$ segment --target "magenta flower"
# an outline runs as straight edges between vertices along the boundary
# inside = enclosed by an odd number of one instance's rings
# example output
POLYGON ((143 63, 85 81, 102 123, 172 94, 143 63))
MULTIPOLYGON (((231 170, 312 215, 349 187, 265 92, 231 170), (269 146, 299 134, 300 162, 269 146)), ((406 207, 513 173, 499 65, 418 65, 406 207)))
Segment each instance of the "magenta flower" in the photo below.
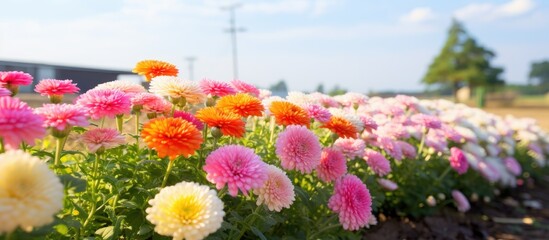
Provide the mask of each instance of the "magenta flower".
POLYGON ((72 83, 72 80, 64 80, 48 79, 44 79, 39 82, 35 87, 35 92, 39 93, 43 96, 53 97, 51 96, 59 97, 64 96, 62 95, 77 93, 81 90, 76 85, 76 83, 72 83))
POLYGON ((466 197, 458 190, 453 190, 452 192, 452 196, 458 209, 458 211, 463 212, 467 212, 470 208, 470 204, 466 197))
POLYGON ((376 151, 370 149, 366 149, 363 158, 371 169, 379 176, 383 176, 386 175, 391 172, 391 168, 390 163, 382 154, 376 151))
POLYGON ((199 80, 199 85, 203 92, 208 95, 212 96, 221 97, 228 95, 236 94, 237 91, 229 83, 213 80, 208 79, 204 79, 200 81, 199 80))
POLYGON ((32 109, 25 103, 16 98, 5 96, 0 98, 0 138, 8 149, 17 149, 22 142, 32 145, 36 139, 42 138, 46 132, 43 126, 44 122, 41 116, 34 114, 32 109))
POLYGON ((321 150, 321 146, 317 136, 304 126, 290 125, 281 133, 280 133, 276 142, 276 153, 280 160, 282 168, 289 170, 293 170, 295 169, 303 173, 309 173, 313 170, 320 164, 321 150))
POLYGON ((67 135, 70 131, 73 126, 79 126, 84 127, 90 125, 87 119, 85 110, 78 106, 70 104, 44 104, 43 107, 35 109, 35 113, 36 113, 44 118, 44 127, 52 128, 52 134, 56 137, 63 137, 67 135))
POLYGON ((380 146, 387 154, 393 158, 398 161, 402 160, 403 156, 403 154, 399 144, 398 144, 392 139, 385 137, 378 137, 378 141, 380 145, 380 146))
POLYGON ((389 191, 393 191, 397 189, 398 189, 398 185, 394 182, 390 180, 386 179, 378 178, 380 179, 377 179, 378 184, 384 189, 389 191))
POLYGON ((339 151, 334 149, 328 148, 324 148, 321 155, 320 165, 316 168, 319 179, 325 182, 330 182, 344 175, 347 171, 346 160, 344 155, 339 151))
POLYGON ((7 96, 11 96, 11 93, 8 89, 0 87, 0 97, 7 96))
POLYGON ((239 189, 245 195, 247 196, 250 190, 261 187, 267 179, 267 169, 266 165, 257 154, 256 155, 252 149, 237 145, 226 145, 215 150, 206 158, 206 162, 204 168, 207 174, 206 179, 215 184, 217 189, 221 189, 227 184, 230 196, 237 196, 239 189))
POLYGON ((100 119, 106 117, 114 118, 116 115, 129 114, 131 109, 131 104, 130 97, 121 91, 112 89, 92 89, 79 97, 76 102, 76 104, 85 108, 92 119, 100 119))
POLYGON ((198 130, 202 131, 204 127, 204 124, 192 114, 187 112, 181 111, 175 111, 173 117, 180 118, 181 118, 193 124, 198 130))
POLYGON ((306 110, 311 117, 317 121, 323 123, 325 123, 329 121, 332 115, 329 111, 329 110, 319 105, 315 104, 311 104, 306 107, 306 110))
POLYGON ((260 93, 258 89, 254 86, 252 85, 239 80, 233 80, 229 83, 235 88, 237 92, 242 93, 247 93, 253 96, 258 97, 260 93))
POLYGON ((396 144, 398 144, 404 156, 409 159, 415 159, 417 155, 417 152, 415 147, 407 142, 403 141, 396 141, 396 144))
POLYGON ((378 128, 378 124, 375 122, 373 118, 363 115, 361 115, 359 116, 364 126, 364 129, 369 132, 373 132, 372 131, 377 129, 378 128))
POLYGON ((518 176, 522 173, 522 169, 520 164, 519 164, 515 158, 511 157, 507 157, 503 159, 505 167, 510 173, 516 176, 518 176))
POLYGON ((259 205, 263 203, 267 206, 270 211, 275 211, 280 212, 284 208, 289 208, 295 199, 294 187, 291 181, 288 177, 285 172, 275 166, 271 165, 267 165, 266 169, 267 171, 267 179, 261 187, 254 189, 254 193, 258 195, 258 198, 256 204, 259 205))
POLYGON ((94 128, 96 129, 89 130, 83 134, 82 133, 81 139, 88 148, 91 153, 101 153, 108 149, 114 148, 125 143, 125 139, 116 129, 104 128, 94 128))
POLYGON ((349 159, 353 159, 357 157, 362 157, 364 153, 365 148, 365 144, 364 140, 360 139, 348 138, 338 138, 334 143, 334 148, 338 150, 342 153, 349 159))
POLYGON ((13 86, 23 86, 30 85, 32 82, 33 78, 30 74, 18 71, 10 71, 6 72, 0 72, 0 87, 13 86))
POLYGON ((458 148, 453 146, 450 150, 451 154, 449 159, 451 167, 455 169, 458 174, 463 174, 467 171, 469 166, 466 158, 462 151, 458 148))
POLYGON ((372 217, 371 208, 372 201, 370 193, 365 184, 361 182, 359 178, 353 175, 346 175, 336 181, 334 188, 334 192, 328 203, 328 207, 333 211, 339 214, 339 220, 345 230, 357 230, 364 226, 368 225, 370 218, 372 217))

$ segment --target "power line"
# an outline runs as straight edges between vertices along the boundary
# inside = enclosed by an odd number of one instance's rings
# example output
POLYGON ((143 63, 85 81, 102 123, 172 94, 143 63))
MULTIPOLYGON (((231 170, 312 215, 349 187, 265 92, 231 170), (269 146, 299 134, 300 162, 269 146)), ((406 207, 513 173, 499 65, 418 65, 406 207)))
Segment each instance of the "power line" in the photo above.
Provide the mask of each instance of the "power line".
POLYGON ((230 15, 230 21, 229 19, 230 27, 225 31, 231 34, 232 43, 233 61, 233 77, 234 79, 238 79, 238 75, 237 42, 237 32, 242 32, 246 30, 243 28, 236 28, 235 11, 236 9, 242 6, 242 4, 238 3, 232 5, 220 8, 223 10, 228 11, 229 11, 230 15))
POLYGON ((197 58, 193 56, 189 56, 184 59, 188 61, 188 68, 189 76, 189 80, 194 80, 194 62, 196 59, 197 58))

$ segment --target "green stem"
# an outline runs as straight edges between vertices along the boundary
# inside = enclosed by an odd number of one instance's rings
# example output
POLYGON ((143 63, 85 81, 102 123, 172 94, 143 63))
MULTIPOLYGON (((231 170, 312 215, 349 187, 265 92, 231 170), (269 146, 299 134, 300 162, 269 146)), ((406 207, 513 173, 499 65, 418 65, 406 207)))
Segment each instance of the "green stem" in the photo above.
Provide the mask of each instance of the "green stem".
POLYGON ((85 229, 93 217, 95 213, 97 207, 96 202, 96 191, 98 179, 98 167, 100 159, 100 154, 96 152, 95 156, 95 160, 93 164, 93 166, 92 173, 89 175, 93 176, 93 180, 91 186, 91 196, 92 206, 90 210, 87 218, 82 226, 82 229, 86 230, 85 229))
POLYGON ((176 104, 172 104, 171 112, 170 116, 173 117, 175 112, 176 104))
POLYGON ((105 118, 104 116, 101 120, 100 124, 100 128, 103 128, 105 123, 105 118))
POLYGON ((59 166, 60 162, 61 154, 63 148, 64 142, 64 138, 67 138, 65 137, 63 138, 56 138, 56 144, 54 160, 54 165, 55 167, 59 166))
POLYGON ((0 138, 0 153, 4 153, 5 151, 4 141, 3 138, 0 138))
POLYGON ((436 182, 439 182, 451 171, 452 167, 450 166, 448 166, 445 170, 436 180, 436 182))
POLYGON ((250 221, 246 223, 246 224, 242 229, 239 234, 237 238, 234 239, 241 239, 249 227, 250 225, 251 227, 259 215, 259 213, 262 207, 262 205, 258 205, 256 209, 253 211, 252 216, 250 221))
POLYGON ((424 146, 427 132, 428 132, 428 130, 425 126, 424 128, 423 126, 422 137, 418 150, 417 156, 418 158, 422 156, 421 155, 423 151, 424 146))
POLYGON ((270 122, 270 130, 269 145, 273 142, 274 132, 276 126, 275 123, 275 118, 272 116, 271 115, 270 122))
POLYGON ((5 240, 12 240, 13 238, 12 239, 13 233, 11 232, 7 233, 5 236, 5 240))
POLYGON ((172 170, 175 160, 170 160, 164 177, 163 180, 161 187, 162 188, 164 188, 165 187, 169 176, 172 170))
POLYGON ((138 112, 135 112, 135 131, 136 147, 136 151, 139 155, 139 146, 140 124, 140 111, 136 111, 138 112))
POLYGON ((121 134, 123 130, 123 115, 117 115, 116 118, 116 123, 117 129, 121 134))

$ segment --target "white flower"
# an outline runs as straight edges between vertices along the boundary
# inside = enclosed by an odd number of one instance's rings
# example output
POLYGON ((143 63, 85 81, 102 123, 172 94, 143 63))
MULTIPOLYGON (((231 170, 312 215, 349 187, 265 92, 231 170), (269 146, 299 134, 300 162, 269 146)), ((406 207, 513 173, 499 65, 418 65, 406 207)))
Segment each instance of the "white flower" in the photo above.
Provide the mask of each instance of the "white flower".
POLYGON ((143 92, 146 92, 146 90, 142 85, 126 80, 116 80, 97 85, 94 89, 116 89, 121 91, 127 94, 135 94, 143 92))
POLYGON ((54 214, 61 210, 63 206, 63 186, 58 178, 48 167, 43 161, 20 150, 8 151, 0 155, 0 235, 4 233, 9 233, 20 227, 26 231, 32 231, 33 227, 37 227, 52 223, 54 214))
POLYGON ((193 240, 202 239, 220 228, 225 214, 223 210, 223 203, 217 196, 215 191, 206 186, 191 182, 182 182, 175 185, 164 188, 153 199, 149 201, 150 207, 146 209, 147 219, 155 225, 155 231, 160 234, 166 236, 172 236, 174 240, 182 240, 180 239, 193 240))
POLYGON ((197 82, 187 80, 183 80, 179 78, 170 76, 160 76, 152 79, 149 90, 153 93, 161 96, 168 97, 175 99, 185 98, 188 103, 195 104, 204 102, 206 99, 206 95, 202 91, 197 82))

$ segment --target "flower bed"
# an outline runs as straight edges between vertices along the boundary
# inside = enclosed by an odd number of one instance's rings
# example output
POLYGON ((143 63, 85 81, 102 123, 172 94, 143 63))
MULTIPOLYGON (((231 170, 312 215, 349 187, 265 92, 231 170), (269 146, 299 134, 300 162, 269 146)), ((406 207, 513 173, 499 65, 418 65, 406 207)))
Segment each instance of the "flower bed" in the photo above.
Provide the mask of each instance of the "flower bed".
POLYGON ((469 209, 469 199, 493 198, 495 189, 516 187, 525 179, 539 176, 549 154, 549 136, 530 119, 503 118, 463 105, 441 100, 420 100, 407 96, 380 98, 351 93, 333 97, 320 93, 292 92, 284 99, 241 81, 222 82, 213 80, 187 81, 177 77, 178 71, 172 64, 156 61, 142 61, 133 69, 150 81, 149 92, 140 85, 118 80, 100 85, 78 97, 73 104, 61 104, 63 95, 75 93, 79 90, 70 80, 42 80, 36 87, 36 91, 49 98, 51 103, 35 109, 15 97, 19 85, 30 85, 33 77, 21 72, 0 72, 0 223, 0 234, 10 238, 53 239, 98 237, 106 239, 159 239, 163 237, 177 239, 276 239, 280 237, 302 239, 362 238, 363 229, 376 224, 375 213, 402 216, 426 216, 438 208, 452 206, 463 212, 469 209))

